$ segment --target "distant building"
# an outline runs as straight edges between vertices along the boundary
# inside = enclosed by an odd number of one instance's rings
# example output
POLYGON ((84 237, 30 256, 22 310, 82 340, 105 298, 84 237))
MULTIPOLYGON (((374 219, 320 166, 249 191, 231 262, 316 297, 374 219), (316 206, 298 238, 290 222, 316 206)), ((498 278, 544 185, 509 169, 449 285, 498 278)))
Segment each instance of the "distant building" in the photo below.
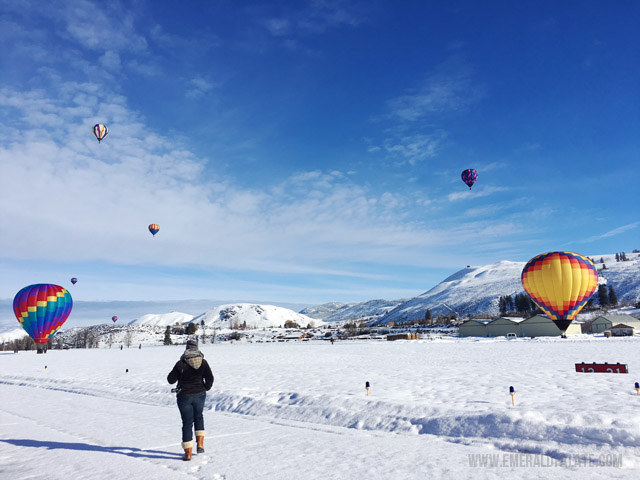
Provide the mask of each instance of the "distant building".
POLYGON ((620 323, 627 325, 636 329, 636 330, 640 330, 640 320, 637 319, 629 315, 621 314, 616 315, 606 315, 598 317, 592 322, 590 329, 591 333, 600 333, 607 330, 611 330, 612 326, 616 325, 620 323))
MULTIPOLYGON (((526 337, 557 336, 561 335, 561 331, 551 319, 542 315, 536 315, 521 322, 522 336, 526 337)), ((582 332, 581 324, 573 321, 568 327, 564 334, 567 335, 581 334, 582 332)))
POLYGON ((520 322, 524 320, 521 318, 506 318, 502 317, 492 321, 486 325, 487 331, 488 331, 487 336, 492 337, 505 336, 509 333, 515 333, 518 337, 522 336, 522 330, 520 326, 520 322))
MULTIPOLYGON (((459 336, 492 337, 505 336, 508 334, 514 334, 519 337, 561 336, 561 331, 550 318, 541 315, 537 315, 528 319, 516 318, 499 318, 490 322, 486 323, 476 320, 469 320, 460 325, 459 330, 459 336)), ((581 325, 572 321, 565 333, 566 335, 581 334, 581 325)))
POLYGON ((466 337, 470 336, 477 337, 486 337, 487 335, 486 322, 471 319, 464 322, 459 326, 459 336, 466 337))
POLYGON ((618 324, 611 327, 611 335, 614 336, 631 336, 635 335, 635 328, 632 326, 627 325, 623 324, 618 324))

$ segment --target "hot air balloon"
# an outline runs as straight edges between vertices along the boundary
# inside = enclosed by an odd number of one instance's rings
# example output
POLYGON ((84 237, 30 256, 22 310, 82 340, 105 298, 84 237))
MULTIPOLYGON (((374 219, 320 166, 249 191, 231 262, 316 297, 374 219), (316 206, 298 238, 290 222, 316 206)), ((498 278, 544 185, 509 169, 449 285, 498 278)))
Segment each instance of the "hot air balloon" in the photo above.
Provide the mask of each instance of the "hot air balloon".
POLYGON ((21 325, 37 345, 38 353, 42 353, 48 341, 61 327, 71 313, 72 305, 72 299, 70 293, 63 287, 52 284, 35 284, 22 288, 14 298, 13 305, 14 313, 21 325))
POLYGON ((150 224, 148 228, 154 237, 156 235, 160 229, 159 225, 157 224, 150 224))
POLYGON ((114 315, 113 317, 112 315, 112 321, 115 323, 118 319, 118 317, 114 315))
POLYGON ((74 278, 70 278, 72 279, 70 280, 73 285, 75 285, 77 282, 77 278, 73 277, 74 278))
POLYGON ((95 124, 93 128, 93 132, 95 136, 99 142, 107 136, 109 131, 108 130, 107 126, 106 126, 102 124, 95 124))
POLYGON ((525 266, 521 275, 522 284, 525 290, 539 307, 551 318, 561 331, 563 335, 569 325, 597 289, 598 283, 598 275, 595 265, 587 257, 571 252, 558 251, 545 253, 532 258, 525 266))
POLYGON ((474 169, 466 169, 461 173, 461 177, 464 183, 471 189, 478 177, 477 171, 474 169))

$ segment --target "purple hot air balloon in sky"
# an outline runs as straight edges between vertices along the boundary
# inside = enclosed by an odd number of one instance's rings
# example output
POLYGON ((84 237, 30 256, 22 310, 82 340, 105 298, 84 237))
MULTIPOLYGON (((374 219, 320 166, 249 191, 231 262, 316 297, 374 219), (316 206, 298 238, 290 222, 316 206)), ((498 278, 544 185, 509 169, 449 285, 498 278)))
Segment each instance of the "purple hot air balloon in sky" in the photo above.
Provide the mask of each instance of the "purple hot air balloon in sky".
POLYGON ((461 177, 464 183, 471 189, 478 177, 478 172, 474 169, 466 169, 461 173, 461 177))

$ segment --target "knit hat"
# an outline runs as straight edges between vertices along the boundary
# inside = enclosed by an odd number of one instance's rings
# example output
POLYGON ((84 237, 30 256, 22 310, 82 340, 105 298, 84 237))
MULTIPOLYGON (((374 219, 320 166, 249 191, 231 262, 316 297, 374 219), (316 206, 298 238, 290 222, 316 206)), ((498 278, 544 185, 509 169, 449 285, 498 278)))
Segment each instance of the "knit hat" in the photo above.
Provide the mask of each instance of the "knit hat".
POLYGON ((186 345, 186 349, 189 350, 198 350, 198 344, 197 339, 191 339, 187 341, 186 345))

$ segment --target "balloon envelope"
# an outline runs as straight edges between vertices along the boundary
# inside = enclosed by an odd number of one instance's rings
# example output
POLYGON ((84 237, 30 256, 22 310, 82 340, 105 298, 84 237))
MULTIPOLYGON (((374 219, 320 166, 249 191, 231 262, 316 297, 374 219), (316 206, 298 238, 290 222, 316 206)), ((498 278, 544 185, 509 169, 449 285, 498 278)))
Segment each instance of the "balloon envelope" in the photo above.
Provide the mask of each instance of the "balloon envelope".
POLYGON ((466 169, 461 173, 461 177, 464 183, 471 189, 478 177, 477 171, 474 169, 466 169))
POLYGON ((22 327, 36 343, 42 344, 47 342, 61 327, 71 313, 72 305, 72 299, 70 293, 63 287, 52 284, 35 284, 23 288, 15 295, 13 305, 14 313, 22 327))
POLYGON ((77 278, 74 277, 70 279, 71 283, 75 285, 77 282, 77 278))
POLYGON ((115 323, 118 319, 118 317, 116 316, 112 316, 112 321, 115 323))
POLYGON ((598 274, 594 264, 587 257, 571 252, 558 251, 545 253, 535 257, 526 264, 521 275, 522 284, 525 290, 533 300, 554 322, 563 333, 572 321, 594 293, 598 285, 598 274))
POLYGON ((156 235, 160 229, 159 225, 157 224, 150 224, 148 228, 154 237, 156 235))
POLYGON ((107 136, 108 132, 108 128, 104 125, 100 124, 96 124, 93 128, 93 132, 95 136, 99 142, 107 136))

